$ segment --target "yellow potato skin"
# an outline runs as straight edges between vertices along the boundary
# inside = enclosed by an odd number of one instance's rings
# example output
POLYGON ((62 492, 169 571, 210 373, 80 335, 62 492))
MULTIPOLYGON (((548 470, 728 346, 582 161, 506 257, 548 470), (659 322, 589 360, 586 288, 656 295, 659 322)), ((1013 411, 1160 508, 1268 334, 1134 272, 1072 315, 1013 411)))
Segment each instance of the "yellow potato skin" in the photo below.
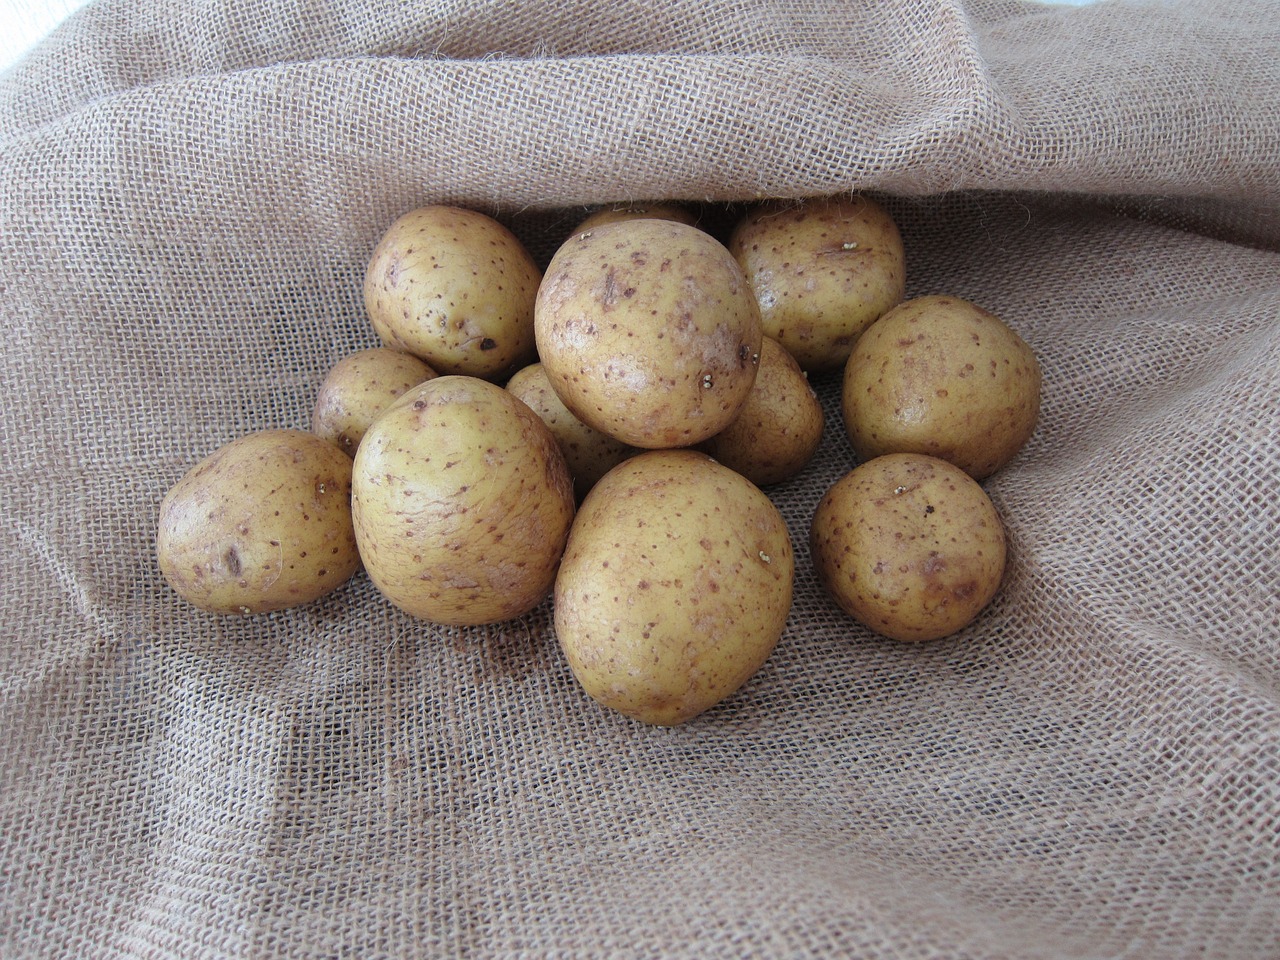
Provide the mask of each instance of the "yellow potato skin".
POLYGON ((815 509, 810 531, 811 560, 822 586, 844 611, 872 630, 894 640, 917 642, 943 638, 972 623, 1000 589, 1007 553, 1005 530, 995 507, 977 482, 949 462, 918 454, 895 454, 878 457, 855 468, 830 487, 815 509))
POLYGON ((344 452, 353 457, 361 439, 374 419, 407 390, 438 375, 426 363, 408 353, 384 347, 373 347, 347 355, 332 367, 319 387, 311 419, 311 432, 338 445, 344 452))
POLYGON ((639 219, 612 223, 573 235, 553 256, 535 303, 535 333, 538 353, 555 392, 574 415, 588 425, 631 446, 654 449, 691 446, 719 432, 736 417, 754 382, 761 338, 759 310, 738 266, 721 243, 697 228, 669 220, 639 219))
POLYGON ((798 475, 814 456, 822 440, 825 418, 822 406, 808 380, 793 357, 772 338, 765 337, 762 342, 758 373, 751 393, 738 417, 723 431, 702 444, 699 448, 760 487, 780 483, 798 475))
POLYGON ((536 412, 547 425, 559 444, 574 482, 575 495, 579 502, 601 477, 620 462, 635 454, 637 450, 584 424, 570 412, 553 390, 542 363, 534 363, 522 369, 507 382, 507 389, 536 412))
POLYGON ((405 213, 386 230, 372 253, 363 284, 364 303, 373 328, 385 345, 414 354, 439 373, 467 375, 493 380, 501 379, 534 359, 533 303, 542 276, 536 262, 512 232, 497 221, 479 212, 446 205, 430 205, 405 213))
POLYGON ((764 334, 775 339, 793 355, 804 371, 814 372, 841 369, 861 332, 903 298, 905 290, 905 254, 899 230, 885 208, 867 197, 828 197, 804 202, 770 202, 754 206, 734 228, 727 246, 741 265, 758 301, 764 334))
POLYGON ((251 615, 306 604, 342 586, 359 567, 349 506, 352 460, 335 445, 305 431, 281 429, 260 431, 231 441, 198 463, 170 489, 160 504, 156 548, 161 573, 178 594, 199 608, 215 613, 251 615))
POLYGON ((842 381, 842 415, 851 443, 860 460, 894 452, 920 452, 950 461, 980 481, 997 471, 1016 455, 1034 431, 1040 406, 1041 370, 1031 347, 995 315, 959 297, 926 296, 907 301, 890 311, 863 334, 847 363, 842 381))
POLYGON ((354 464, 352 510, 357 544, 367 572, 378 590, 397 607, 416 617, 449 625, 477 625, 507 620, 528 612, 549 594, 574 513, 574 496, 567 466, 553 436, 537 414, 502 387, 476 378, 451 375, 429 380, 403 395, 372 424, 357 452, 354 464))
POLYGON ((594 211, 582 220, 574 232, 578 233, 591 230, 609 223, 635 219, 658 219, 675 221, 696 227, 697 216, 686 207, 673 203, 653 203, 617 204, 603 207, 594 211))
POLYGON ((576 518, 555 585, 554 617, 557 636, 574 676, 588 695, 604 706, 651 725, 676 725, 695 717, 739 689, 765 662, 782 634, 791 605, 794 570, 793 552, 784 520, 766 496, 742 476, 694 450, 645 451, 614 468, 589 493, 576 518))

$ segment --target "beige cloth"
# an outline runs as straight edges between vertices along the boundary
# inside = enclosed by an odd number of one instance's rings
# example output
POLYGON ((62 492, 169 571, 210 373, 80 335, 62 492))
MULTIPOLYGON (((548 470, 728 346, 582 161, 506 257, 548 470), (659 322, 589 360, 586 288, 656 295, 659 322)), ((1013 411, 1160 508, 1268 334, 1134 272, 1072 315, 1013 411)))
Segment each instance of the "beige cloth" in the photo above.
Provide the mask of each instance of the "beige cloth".
POLYGON ((1270 0, 1035 5, 1007 0, 676 0, 672 2, 97 0, 0 80, 0 317, 3 321, 0 510, 0 949, 2 957, 536 957, 1257 958, 1280 956, 1280 16, 1270 0), (363 576, 314 606, 246 620, 205 616, 184 605, 158 577, 152 546, 159 498, 190 465, 225 441, 263 426, 302 426, 327 366, 373 339, 358 289, 375 238, 397 214, 427 201, 472 205, 510 221, 543 262, 589 203, 642 197, 709 201, 712 225, 730 222, 722 202, 871 190, 899 217, 908 251, 908 292, 966 295, 1001 315, 1033 344, 1045 369, 1043 420, 1021 457, 986 484, 1009 526, 1012 560, 1003 592, 979 623, 955 638, 919 647, 882 642, 844 618, 819 590, 807 555, 807 521, 822 491, 854 463, 839 422, 837 381, 818 379, 829 420, 825 449, 802 478, 770 490, 797 542, 797 595, 785 637, 763 670, 731 700, 679 729, 647 728, 593 706, 576 688, 555 643, 548 604, 506 626, 462 631, 412 621, 385 604, 363 576))

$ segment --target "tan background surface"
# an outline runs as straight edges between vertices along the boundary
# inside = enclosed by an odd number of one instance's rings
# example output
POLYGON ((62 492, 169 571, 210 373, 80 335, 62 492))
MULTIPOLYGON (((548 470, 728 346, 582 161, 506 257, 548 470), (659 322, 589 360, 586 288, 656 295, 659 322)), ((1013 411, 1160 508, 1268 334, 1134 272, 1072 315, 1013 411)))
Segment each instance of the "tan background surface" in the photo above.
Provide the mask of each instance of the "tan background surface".
POLYGON ((1273 3, 1098 4, 1082 8, 984 2, 457 2, 99 0, 72 18, 0 82, 0 319, 3 323, 0 514, 0 955, 49 957, 446 956, 1260 957, 1280 955, 1280 453, 1276 413, 1280 394, 1280 18, 1273 3), (649 729, 597 709, 577 691, 554 642, 548 605, 505 627, 455 631, 409 620, 380 599, 364 577, 310 607, 244 621, 189 610, 159 579, 151 549, 159 497, 199 456, 253 428, 303 424, 322 373, 346 351, 372 344, 358 283, 377 234, 400 212, 427 201, 469 204, 507 219, 544 262, 587 204, 636 197, 721 202, 870 190, 899 217, 908 251, 908 292, 966 295, 1000 314, 1036 348, 1046 372, 1042 423, 1021 458, 986 484, 1009 526, 1012 555, 1006 586, 984 619, 956 638, 915 648, 881 642, 843 618, 817 587, 803 547, 813 505, 853 461, 839 428, 836 382, 818 382, 830 419, 825 451, 801 478, 770 491, 800 545, 795 609, 777 652, 741 693, 682 729, 649 729))

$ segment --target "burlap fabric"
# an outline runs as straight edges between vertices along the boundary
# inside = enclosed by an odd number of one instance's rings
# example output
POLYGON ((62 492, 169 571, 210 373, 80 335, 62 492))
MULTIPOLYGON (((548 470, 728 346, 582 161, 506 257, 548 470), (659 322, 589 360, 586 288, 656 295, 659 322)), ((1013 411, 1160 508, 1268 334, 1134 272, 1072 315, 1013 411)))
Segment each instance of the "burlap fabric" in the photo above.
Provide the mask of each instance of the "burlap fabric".
POLYGON ((1280 218, 1280 9, 1266 0, 1050 7, 1015 2, 698 0, 652 3, 98 0, 0 80, 0 305, 4 345, 0 483, 0 955, 7 957, 689 957, 1256 958, 1280 956, 1280 218), (806 550, 808 518, 824 489, 852 465, 832 378, 817 381, 829 417, 825 450, 801 478, 770 490, 798 544, 797 596, 785 636, 763 671, 732 699, 680 729, 651 729, 598 709, 577 690, 555 643, 548 604, 501 628, 445 629, 394 612, 363 576, 311 607, 246 620, 202 615, 183 604, 158 577, 152 544, 159 498, 190 465, 225 441, 262 426, 302 426, 327 366, 373 340, 358 288, 374 240, 396 215, 427 201, 467 204, 507 219, 543 261, 589 204, 636 197, 707 201, 712 226, 732 219, 723 202, 871 190, 899 217, 908 251, 909 294, 950 291, 994 309, 1034 345, 1045 370, 1043 421, 1020 458, 986 484, 1009 526, 1012 559, 1003 592, 979 623, 952 639, 917 647, 882 642, 844 618, 818 589, 806 550))

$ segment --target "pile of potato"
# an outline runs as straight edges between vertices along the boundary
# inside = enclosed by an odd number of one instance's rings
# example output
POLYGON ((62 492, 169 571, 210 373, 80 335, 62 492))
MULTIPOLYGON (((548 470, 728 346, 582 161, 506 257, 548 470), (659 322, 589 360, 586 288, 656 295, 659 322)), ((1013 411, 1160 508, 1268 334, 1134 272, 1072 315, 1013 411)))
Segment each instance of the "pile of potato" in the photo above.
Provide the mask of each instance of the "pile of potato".
POLYGON ((841 414, 860 464, 828 489, 813 515, 808 553, 823 587, 850 616, 886 637, 912 641, 944 637, 973 622, 999 588, 1007 555, 1003 524, 979 482, 1013 458, 1031 434, 1039 411, 1040 370, 1028 344, 992 314, 953 296, 904 299, 905 256, 897 227, 883 208, 865 196, 756 205, 721 243, 676 204, 606 208, 577 226, 542 272, 514 235, 491 217, 456 207, 428 205, 392 223, 372 254, 363 289, 369 319, 383 345, 344 357, 320 384, 310 430, 269 430, 235 440, 194 467, 162 500, 157 541, 160 569, 177 593, 205 611, 253 614, 310 602, 340 587, 362 566, 381 594, 410 615, 441 624, 478 625, 520 617, 552 595, 556 635, 576 679, 601 704, 649 723, 674 724, 690 719, 739 689, 767 659, 783 632, 791 606, 796 561, 785 522, 762 488, 797 476, 823 440, 824 416, 807 374, 843 371, 841 414))

